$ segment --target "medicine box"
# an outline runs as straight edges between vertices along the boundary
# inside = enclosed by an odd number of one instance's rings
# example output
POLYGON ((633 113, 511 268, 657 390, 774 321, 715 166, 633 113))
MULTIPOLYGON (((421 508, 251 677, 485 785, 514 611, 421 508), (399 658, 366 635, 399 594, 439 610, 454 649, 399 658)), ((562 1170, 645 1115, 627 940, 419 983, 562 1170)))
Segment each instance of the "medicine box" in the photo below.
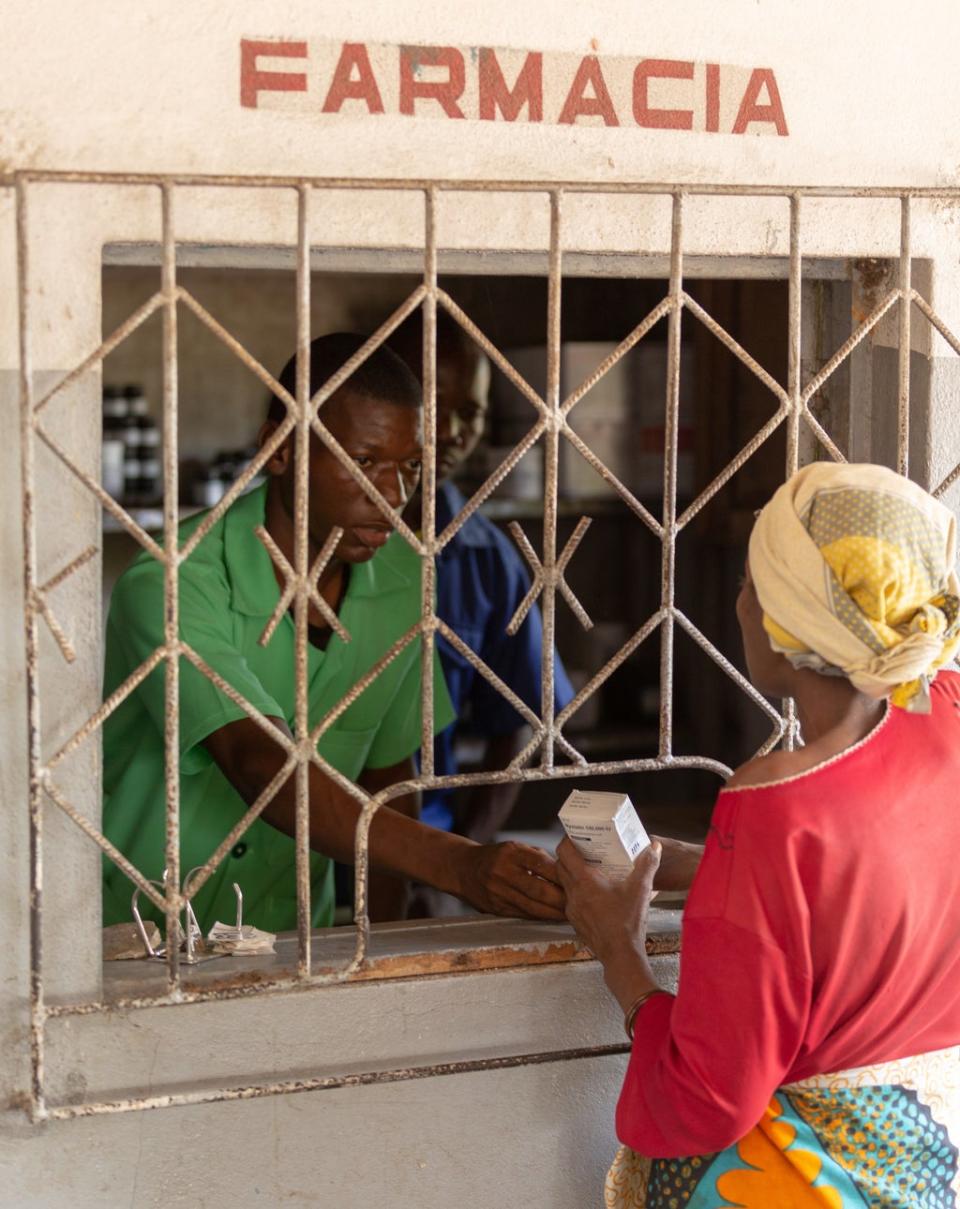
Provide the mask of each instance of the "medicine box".
POLYGON ((599 868, 609 877, 622 878, 631 872, 636 856, 650 844, 649 838, 637 815, 630 798, 625 794, 575 790, 567 798, 558 816, 567 835, 587 862, 599 868))

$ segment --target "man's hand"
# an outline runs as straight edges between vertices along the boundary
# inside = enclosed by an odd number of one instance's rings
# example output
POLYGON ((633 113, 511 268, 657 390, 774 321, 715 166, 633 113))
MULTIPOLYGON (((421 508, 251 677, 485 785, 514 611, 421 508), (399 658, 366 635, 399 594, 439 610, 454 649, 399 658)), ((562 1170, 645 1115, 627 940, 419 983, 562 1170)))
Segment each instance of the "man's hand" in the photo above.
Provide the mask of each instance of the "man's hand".
POLYGON ((654 889, 666 891, 685 891, 690 888, 704 851, 703 846, 666 837, 652 836, 651 839, 661 844, 661 860, 653 883, 654 889))
POLYGON ((565 920, 564 896, 559 884, 556 861, 546 852, 529 846, 509 842, 496 844, 465 846, 458 858, 459 884, 455 893, 480 911, 505 916, 519 916, 545 920, 565 920))

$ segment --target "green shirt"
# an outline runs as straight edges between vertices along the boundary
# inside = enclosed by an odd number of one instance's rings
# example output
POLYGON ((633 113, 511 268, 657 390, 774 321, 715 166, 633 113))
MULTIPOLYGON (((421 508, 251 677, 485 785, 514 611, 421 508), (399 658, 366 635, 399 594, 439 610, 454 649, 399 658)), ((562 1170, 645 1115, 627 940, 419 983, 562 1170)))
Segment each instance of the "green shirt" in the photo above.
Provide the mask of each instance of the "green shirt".
MULTIPOLYGON (((263 715, 282 718, 295 729, 295 626, 287 612, 265 648, 258 641, 280 596, 270 557, 253 530, 264 521, 266 486, 237 499, 182 565, 179 574, 180 638, 263 715)), ((164 740, 165 665, 162 661, 107 719, 104 726, 104 833, 146 877, 159 880, 163 874, 165 842, 164 740)), ((339 617, 350 637, 348 644, 332 633, 326 651, 308 645, 309 721, 313 727, 420 617, 420 557, 395 534, 370 561, 352 566, 339 617)), ((183 656, 180 660, 180 773, 181 876, 207 860, 247 808, 208 753, 203 740, 223 726, 248 715, 183 656)), ((419 637, 397 656, 318 740, 318 753, 343 775, 355 782, 364 769, 388 767, 415 753, 421 742, 419 637)), ((253 822, 193 901, 204 932, 218 919, 231 924, 235 918, 234 880, 244 893, 244 920, 274 932, 296 927, 295 841, 260 818, 253 822)), ((163 641, 163 567, 145 552, 123 573, 112 594, 106 641, 105 697, 123 683, 163 641)), ((311 857, 312 921, 315 927, 330 926, 333 915, 332 861, 315 853, 311 857)), ((104 863, 104 924, 131 920, 132 884, 106 857, 104 863)), ((435 730, 441 731, 454 718, 439 663, 435 658, 435 730)), ((195 516, 180 526, 181 544, 203 519, 195 516)), ((141 895, 140 912, 159 919, 148 900, 141 895)))

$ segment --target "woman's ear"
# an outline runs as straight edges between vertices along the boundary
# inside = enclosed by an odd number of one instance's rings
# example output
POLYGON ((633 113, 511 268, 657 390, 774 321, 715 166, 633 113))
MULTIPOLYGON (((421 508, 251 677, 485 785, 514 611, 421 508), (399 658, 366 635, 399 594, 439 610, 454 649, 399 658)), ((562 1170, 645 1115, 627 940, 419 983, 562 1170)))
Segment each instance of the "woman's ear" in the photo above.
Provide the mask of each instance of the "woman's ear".
MULTIPOLYGON (((281 476, 285 474, 290 464, 292 447, 291 440, 289 436, 276 450, 263 466, 266 473, 275 476, 281 476)), ((258 445, 261 449, 280 426, 276 420, 266 420, 258 432, 257 441, 258 445)))

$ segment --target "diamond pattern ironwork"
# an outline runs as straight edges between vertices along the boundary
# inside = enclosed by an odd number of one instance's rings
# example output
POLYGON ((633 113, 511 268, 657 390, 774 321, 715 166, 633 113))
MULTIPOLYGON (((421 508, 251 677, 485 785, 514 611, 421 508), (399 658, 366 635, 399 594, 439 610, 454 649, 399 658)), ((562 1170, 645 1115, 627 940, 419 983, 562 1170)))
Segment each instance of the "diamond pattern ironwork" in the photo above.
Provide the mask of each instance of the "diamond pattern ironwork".
MULTIPOLYGON (((798 429, 805 424, 832 458, 844 460, 841 450, 809 409, 812 398, 892 308, 899 305, 901 337, 907 334, 913 305, 959 355, 960 341, 910 282, 909 194, 900 196, 903 216, 899 282, 805 385, 799 373, 800 205, 802 191, 766 191, 790 199, 791 381, 781 385, 683 288, 683 194, 668 186, 620 189, 673 195, 670 292, 565 400, 558 398, 561 266, 561 186, 529 185, 549 194, 551 218, 548 320, 548 390, 544 399, 518 374, 506 357, 437 283, 436 193, 440 188, 495 188, 488 184, 412 182, 425 198, 424 280, 354 357, 314 393, 287 393, 230 332, 177 282, 173 200, 180 181, 156 177, 164 214, 162 288, 36 402, 31 384, 28 201, 31 180, 56 180, 56 174, 33 173, 17 180, 18 244, 25 516, 34 525, 33 444, 41 440, 76 480, 164 567, 168 610, 176 617, 177 569, 284 440, 313 432, 321 439, 424 561, 424 615, 328 715, 312 726, 299 714, 294 739, 282 735, 172 631, 162 646, 45 761, 38 740, 31 747, 31 829, 39 846, 41 793, 53 801, 172 920, 185 900, 174 884, 164 896, 80 813, 52 777, 63 759, 96 734, 108 716, 158 667, 186 658, 271 734, 287 753, 284 765, 189 883, 190 898, 290 776, 311 762, 344 783, 316 751, 317 740, 361 691, 412 641, 423 642, 428 666, 437 633, 450 642, 534 729, 532 740, 503 774, 491 774, 484 779, 544 778, 633 769, 704 768, 723 774, 730 770, 707 756, 678 756, 672 752, 672 633, 678 625, 773 723, 764 751, 793 732, 793 713, 776 711, 676 605, 673 598, 675 544, 678 533, 781 426, 788 424, 788 472, 796 466, 798 429), (510 529, 533 574, 531 587, 507 628, 514 634, 536 600, 545 599, 545 659, 551 659, 555 596, 559 592, 586 629, 593 623, 563 576, 591 521, 583 516, 557 556, 555 483, 548 472, 561 438, 571 443, 612 486, 662 545, 662 604, 556 716, 545 692, 543 718, 525 705, 464 641, 436 616, 432 605, 433 559, 536 441, 546 442, 548 471, 543 552, 537 553, 518 524, 510 529), (287 418, 229 493, 178 548, 170 503, 163 548, 68 453, 39 418, 53 398, 91 372, 158 309, 164 315, 166 415, 174 425, 176 401, 175 327, 178 304, 184 305, 287 406, 287 418), (321 421, 323 403, 417 306, 424 306, 425 346, 435 341, 434 307, 443 307, 531 403, 532 425, 525 436, 441 534, 413 532, 339 446, 321 421), (569 425, 569 416, 581 399, 663 318, 670 318, 670 374, 665 409, 665 482, 675 486, 680 321, 685 311, 701 323, 770 391, 777 404, 772 417, 677 518, 675 492, 664 500, 663 518, 657 520, 569 425), (588 762, 561 733, 567 722, 656 630, 662 635, 660 752, 656 758, 605 764, 588 762), (554 767, 554 748, 570 758, 570 766, 554 767), (539 769, 528 765, 538 748, 543 752, 539 769)), ((49 593, 97 555, 90 546, 43 584, 36 583, 35 550, 27 543, 25 605, 28 623, 28 693, 32 718, 40 725, 35 621, 42 616, 66 661, 76 654, 48 599, 49 593)), ((280 599, 261 639, 268 642, 282 614, 296 601, 314 606, 345 642, 349 636, 316 587, 341 535, 333 533, 310 566, 300 554, 292 566, 263 529, 258 534, 284 579, 280 599)), ((296 981, 337 982, 357 974, 365 960, 369 931, 365 910, 366 836, 374 811, 391 801, 391 790, 372 798, 357 786, 343 784, 364 806, 357 830, 358 874, 357 946, 354 958, 342 969, 317 975, 311 972, 309 935, 303 922, 299 932, 300 965, 296 981)), ((297 289, 298 347, 302 357, 309 342, 310 196, 314 187, 339 187, 319 180, 294 184, 298 200, 297 289)), ((90 1004, 52 1010, 43 1001, 41 970, 37 965, 31 1000, 35 1036, 34 1112, 71 1116, 69 1106, 45 1110, 41 1072, 43 1022, 52 1014, 91 1009, 90 1004)), ((908 343, 900 342, 900 458, 906 464, 909 413, 908 343)), ((170 946, 168 991, 150 1002, 180 1002, 205 996, 181 987, 175 946, 170 946)), ((418 785, 467 785, 478 777, 434 778, 429 758, 418 785)), ((432 680, 423 677, 424 740, 431 738, 432 680)), ((166 450, 165 476, 167 495, 176 476, 175 451, 166 450)), ((298 828, 303 842, 307 802, 298 787, 298 828)), ((960 478, 959 464, 935 490, 941 496, 960 478)), ((40 911, 39 865, 34 861, 34 912, 40 911)), ((431 373, 427 373, 427 415, 435 414, 431 373)), ((426 433, 427 459, 435 456, 435 433, 426 433)), ((376 181, 357 181, 350 188, 386 188, 376 181)), ((552 684, 552 670, 544 663, 544 685, 552 684)), ((690 193, 738 192, 700 187, 690 193)))

